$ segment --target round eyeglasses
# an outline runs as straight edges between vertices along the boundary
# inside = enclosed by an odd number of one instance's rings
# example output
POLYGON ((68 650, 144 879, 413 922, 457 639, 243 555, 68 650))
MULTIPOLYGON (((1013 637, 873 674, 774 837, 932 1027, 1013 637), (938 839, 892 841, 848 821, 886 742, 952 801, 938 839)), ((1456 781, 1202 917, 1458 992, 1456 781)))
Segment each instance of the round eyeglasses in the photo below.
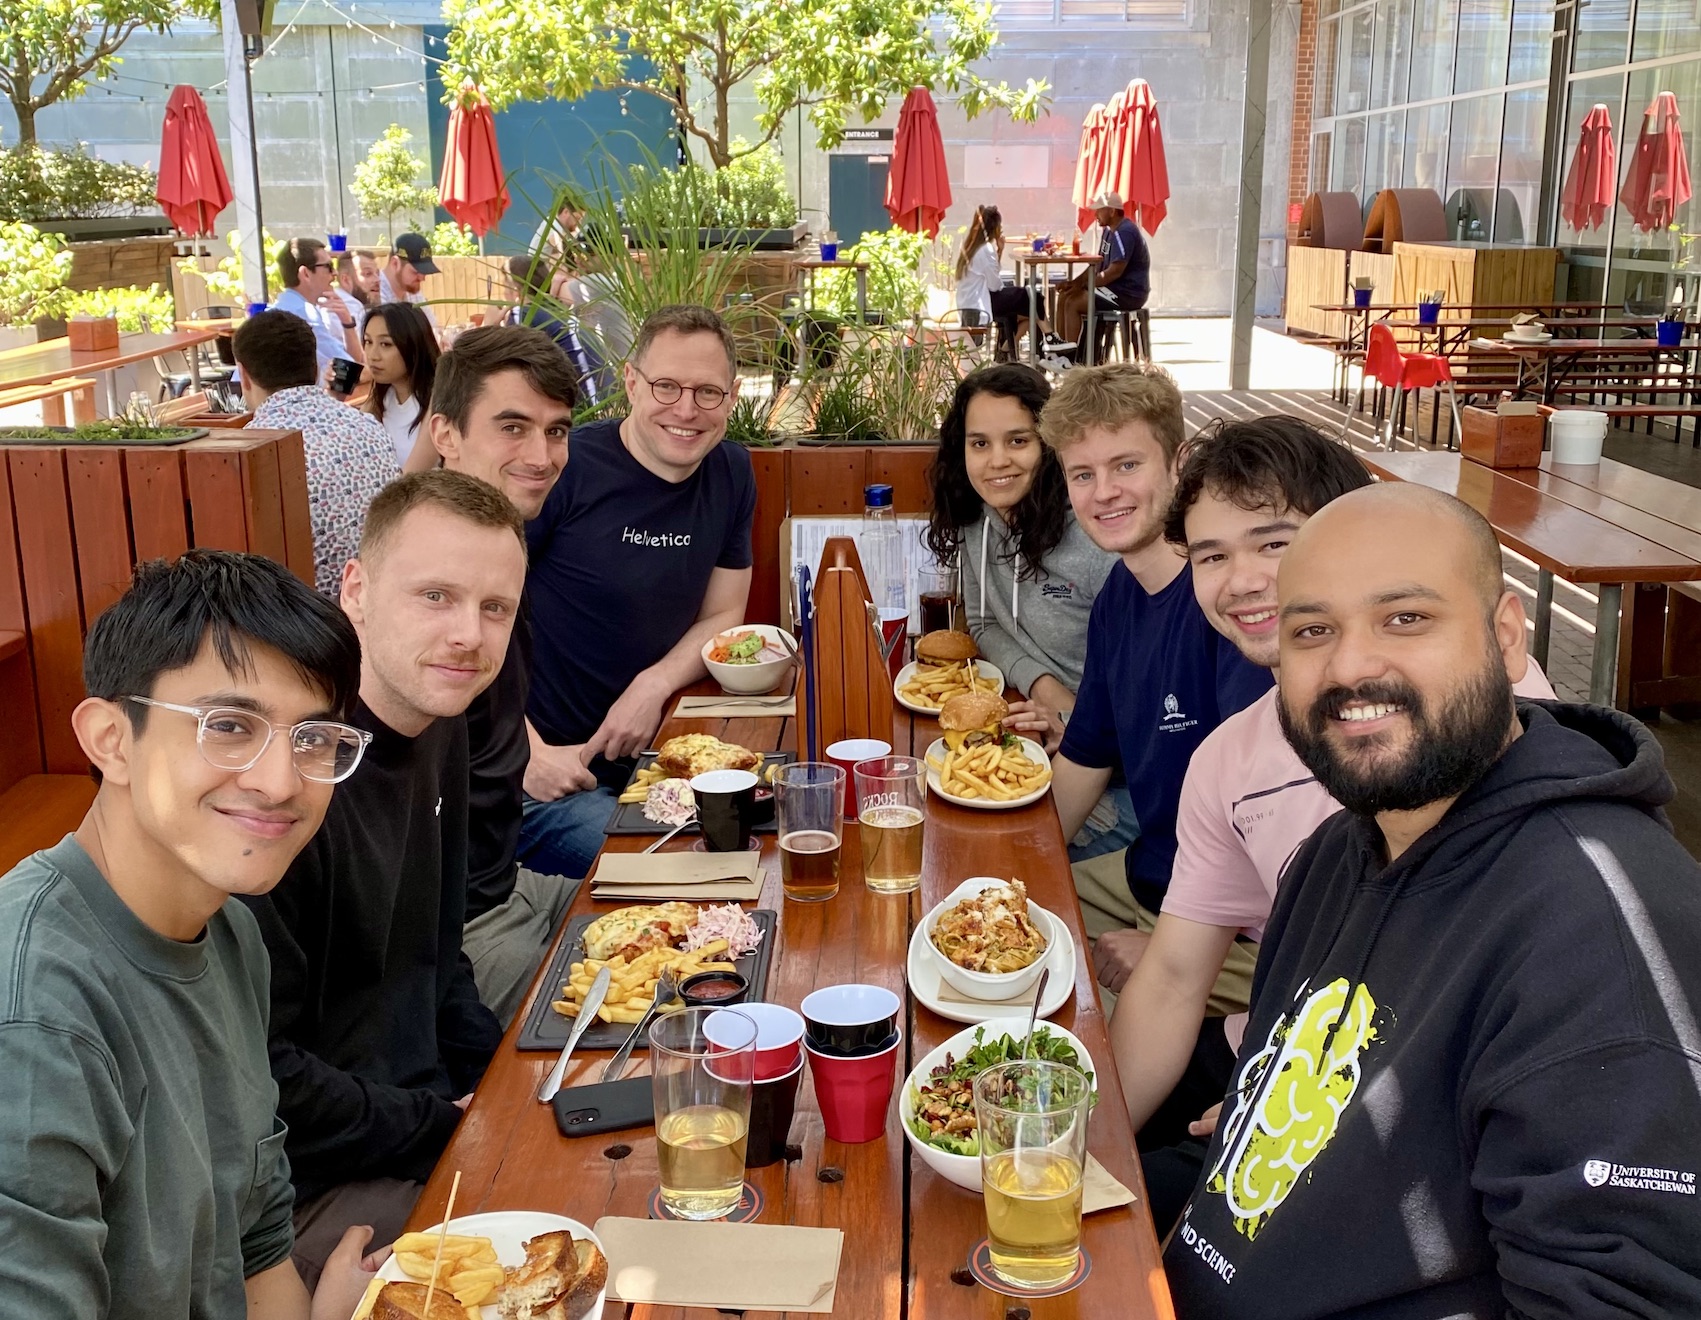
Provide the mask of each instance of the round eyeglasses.
MULTIPOLYGON (((648 384, 654 399, 665 406, 676 403, 686 391, 686 387, 671 379, 651 379, 634 365, 633 371, 648 384)), ((712 385, 700 385, 690 390, 698 407, 708 411, 716 410, 724 404, 729 396, 728 390, 712 385)))
POLYGON ((302 777, 316 782, 337 783, 354 773, 373 734, 338 721, 310 720, 289 727, 274 724, 253 711, 232 707, 202 707, 177 704, 131 695, 123 699, 144 706, 195 716, 199 723, 197 738, 202 757, 211 765, 225 770, 246 771, 258 763, 279 731, 289 736, 294 766, 302 777))

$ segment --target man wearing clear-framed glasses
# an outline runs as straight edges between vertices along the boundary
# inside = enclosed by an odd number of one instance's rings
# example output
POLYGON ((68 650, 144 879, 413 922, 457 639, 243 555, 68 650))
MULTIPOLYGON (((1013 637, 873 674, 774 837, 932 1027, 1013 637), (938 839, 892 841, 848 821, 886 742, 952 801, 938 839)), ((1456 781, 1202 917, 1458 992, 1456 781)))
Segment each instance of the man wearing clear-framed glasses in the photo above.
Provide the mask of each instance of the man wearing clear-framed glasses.
POLYGON ((371 1228, 348 1230, 311 1304, 291 1259, 293 1194, 267 1054, 268 959, 252 914, 232 897, 267 894, 320 827, 338 784, 358 769, 370 736, 348 722, 360 679, 357 634, 336 606, 270 559, 193 549, 176 561, 139 564, 129 590, 91 625, 84 652, 85 697, 71 716, 100 788, 78 831, 0 878, 0 942, 9 972, 0 988, 0 1241, 0 1293, 6 1314, 140 1320, 169 1315, 254 1315, 343 1320, 364 1290, 372 1262, 360 1260, 371 1228))
POLYGON ((315 1278, 349 1224, 371 1224, 385 1243, 397 1235, 500 1040, 501 1028, 479 997, 461 941, 467 897, 469 751, 465 711, 504 665, 525 578, 524 527, 519 513, 497 488, 464 473, 436 470, 401 477, 378 494, 367 513, 359 554, 345 566, 341 602, 361 641, 361 680, 351 720, 374 735, 360 773, 337 797, 319 830, 272 892, 249 900, 271 959, 271 1063, 297 1197, 295 1261, 304 1278, 315 1278))
POLYGON ((527 531, 532 558, 526 588, 534 626, 534 661, 528 707, 531 744, 519 862, 534 871, 582 878, 594 859, 617 794, 631 774, 631 757, 650 744, 674 692, 704 676, 703 643, 743 621, 750 583, 755 486, 749 455, 724 437, 739 387, 735 343, 720 316, 705 307, 675 306, 657 310, 641 327, 623 372, 630 415, 573 429, 572 460, 527 531))

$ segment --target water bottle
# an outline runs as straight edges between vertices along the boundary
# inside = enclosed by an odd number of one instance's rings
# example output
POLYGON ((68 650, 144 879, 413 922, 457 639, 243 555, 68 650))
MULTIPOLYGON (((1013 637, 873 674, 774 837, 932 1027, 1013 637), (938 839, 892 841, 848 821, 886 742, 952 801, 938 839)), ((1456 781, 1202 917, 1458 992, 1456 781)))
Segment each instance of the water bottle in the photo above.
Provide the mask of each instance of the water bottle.
POLYGON ((891 674, 895 678, 905 659, 902 643, 907 632, 908 600, 905 551, 902 531, 896 519, 892 487, 887 484, 873 484, 865 487, 864 525, 859 538, 859 549, 873 604, 879 617, 883 648, 891 674))

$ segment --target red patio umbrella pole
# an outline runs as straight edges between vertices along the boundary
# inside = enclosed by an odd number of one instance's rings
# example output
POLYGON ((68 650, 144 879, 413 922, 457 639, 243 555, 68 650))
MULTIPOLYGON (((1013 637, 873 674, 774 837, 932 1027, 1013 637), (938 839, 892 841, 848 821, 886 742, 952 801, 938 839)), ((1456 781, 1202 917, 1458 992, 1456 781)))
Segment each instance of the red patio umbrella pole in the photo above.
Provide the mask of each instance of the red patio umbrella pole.
POLYGON ((439 188, 439 202, 458 223, 471 230, 479 237, 481 253, 486 234, 499 222, 511 202, 505 183, 492 112, 484 96, 470 83, 466 83, 450 116, 439 188))
POLYGON ((953 200, 934 102, 926 87, 916 87, 908 94, 901 111, 883 205, 895 225, 934 238, 953 200))

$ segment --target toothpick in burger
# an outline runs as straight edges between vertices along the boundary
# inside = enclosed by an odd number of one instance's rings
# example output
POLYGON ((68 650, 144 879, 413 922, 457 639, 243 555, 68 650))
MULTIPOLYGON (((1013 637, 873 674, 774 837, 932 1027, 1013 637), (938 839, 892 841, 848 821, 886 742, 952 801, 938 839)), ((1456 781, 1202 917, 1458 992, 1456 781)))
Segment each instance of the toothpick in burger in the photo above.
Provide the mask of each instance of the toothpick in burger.
POLYGON ((979 656, 978 647, 969 633, 952 630, 935 630, 920 637, 914 647, 917 663, 941 666, 973 660, 979 656))

